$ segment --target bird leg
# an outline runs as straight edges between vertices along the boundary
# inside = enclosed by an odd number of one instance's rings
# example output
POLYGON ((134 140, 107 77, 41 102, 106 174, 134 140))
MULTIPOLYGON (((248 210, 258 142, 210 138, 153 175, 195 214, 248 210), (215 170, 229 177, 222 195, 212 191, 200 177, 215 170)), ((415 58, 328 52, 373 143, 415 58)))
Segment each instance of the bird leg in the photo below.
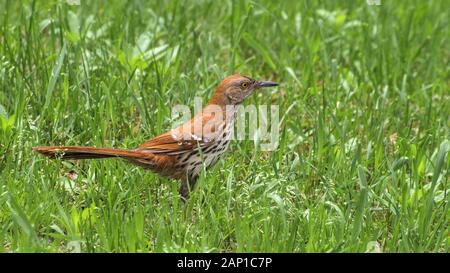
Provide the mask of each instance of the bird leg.
POLYGON ((187 176, 186 178, 182 180, 181 185, 179 190, 180 198, 185 202, 188 200, 190 191, 192 191, 193 190, 198 178, 197 176, 193 177, 187 176))

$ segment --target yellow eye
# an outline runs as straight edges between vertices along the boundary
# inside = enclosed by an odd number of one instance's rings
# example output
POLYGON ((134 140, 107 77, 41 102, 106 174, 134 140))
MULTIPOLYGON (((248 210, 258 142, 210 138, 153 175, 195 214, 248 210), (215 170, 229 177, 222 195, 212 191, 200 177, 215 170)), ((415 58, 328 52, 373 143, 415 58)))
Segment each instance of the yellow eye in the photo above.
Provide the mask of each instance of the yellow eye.
POLYGON ((245 89, 249 86, 249 83, 247 82, 243 82, 241 85, 242 88, 245 89))

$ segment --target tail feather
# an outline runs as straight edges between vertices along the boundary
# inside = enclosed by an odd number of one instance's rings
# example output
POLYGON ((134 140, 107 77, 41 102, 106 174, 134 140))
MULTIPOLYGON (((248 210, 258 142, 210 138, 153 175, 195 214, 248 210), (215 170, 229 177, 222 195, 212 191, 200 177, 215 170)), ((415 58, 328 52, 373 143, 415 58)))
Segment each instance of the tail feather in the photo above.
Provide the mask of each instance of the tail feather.
POLYGON ((93 159, 114 157, 118 157, 130 159, 151 159, 153 156, 153 154, 140 151, 129 150, 108 148, 82 147, 83 146, 43 146, 39 147, 33 147, 33 150, 41 154, 51 158, 58 158, 67 160, 76 159, 93 159))

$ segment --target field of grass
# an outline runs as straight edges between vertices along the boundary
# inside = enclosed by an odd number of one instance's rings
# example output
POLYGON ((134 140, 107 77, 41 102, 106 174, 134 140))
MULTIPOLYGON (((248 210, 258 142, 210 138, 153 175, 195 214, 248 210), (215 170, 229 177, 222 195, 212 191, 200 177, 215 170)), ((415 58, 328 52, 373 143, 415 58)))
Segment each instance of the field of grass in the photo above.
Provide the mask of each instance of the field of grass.
POLYGON ((381 5, 369 5, 364 1, 81 1, 81 5, 70 5, 65 1, 0 1, 0 252, 367 252, 450 252, 449 118, 450 114, 450 5, 448 1, 381 1, 381 5), (31 147, 39 145, 84 145, 131 148, 171 127, 171 107, 178 104, 193 106, 193 97, 199 96, 206 100, 221 79, 234 72, 280 82, 281 86, 250 97, 246 103, 279 105, 281 125, 278 150, 262 151, 251 141, 233 142, 227 155, 212 169, 203 174, 187 206, 187 220, 183 220, 184 208, 178 197, 178 184, 120 160, 76 161, 53 161, 33 153, 31 147), (79 175, 75 181, 68 178, 71 171, 79 175))

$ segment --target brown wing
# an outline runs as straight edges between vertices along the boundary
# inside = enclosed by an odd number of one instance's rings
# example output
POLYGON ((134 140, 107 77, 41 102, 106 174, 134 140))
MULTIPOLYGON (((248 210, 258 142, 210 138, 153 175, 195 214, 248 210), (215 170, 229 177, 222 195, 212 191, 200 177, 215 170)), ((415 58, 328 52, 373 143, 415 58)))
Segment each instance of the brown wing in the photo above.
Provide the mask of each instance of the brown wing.
POLYGON ((176 155, 184 152, 189 151, 197 150, 199 147, 203 150, 213 143, 208 139, 203 138, 199 138, 194 135, 187 137, 180 137, 169 132, 158 136, 146 142, 139 146, 138 150, 144 150, 150 152, 154 154, 159 154, 176 155))
POLYGON ((156 154, 161 153, 169 155, 174 155, 188 151, 197 150, 199 147, 203 150, 215 143, 219 135, 217 128, 221 125, 225 125, 222 116, 216 116, 216 112, 212 112, 207 106, 203 110, 201 115, 197 115, 192 119, 179 127, 156 137, 146 142, 139 146, 138 150, 144 150, 156 154))

